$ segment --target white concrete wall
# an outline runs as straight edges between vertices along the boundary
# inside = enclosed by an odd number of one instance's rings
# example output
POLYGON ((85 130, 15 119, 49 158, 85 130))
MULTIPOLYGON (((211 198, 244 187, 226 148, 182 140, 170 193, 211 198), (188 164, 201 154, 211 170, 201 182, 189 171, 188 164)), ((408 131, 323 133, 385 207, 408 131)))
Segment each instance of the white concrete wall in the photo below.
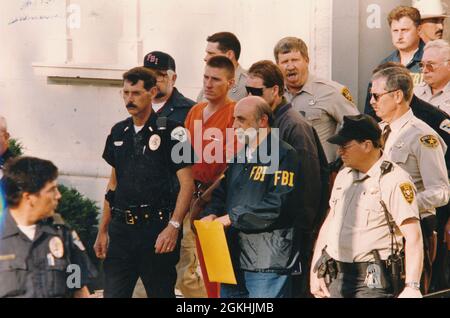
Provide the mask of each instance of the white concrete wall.
POLYGON ((0 52, 0 113, 7 117, 11 134, 26 146, 26 154, 51 159, 59 166, 62 173, 61 182, 76 187, 90 198, 101 202, 110 169, 101 158, 106 136, 114 123, 126 117, 127 113, 118 94, 119 88, 108 81, 75 80, 64 78, 57 80, 47 77, 53 75, 73 77, 71 66, 82 67, 75 72, 85 72, 85 77, 116 78, 122 72, 109 69, 123 69, 140 64, 143 55, 152 50, 168 51, 177 61, 178 80, 177 87, 186 95, 195 99, 201 86, 205 40, 207 36, 219 31, 231 31, 239 37, 242 45, 241 64, 246 68, 259 59, 272 59, 273 46, 282 37, 290 35, 301 37, 310 45, 311 69, 322 76, 330 77, 331 35, 331 0, 163 0, 11 0, 0 2, 0 37, 2 45, 0 52), (43 71, 37 65, 57 65, 43 71), (101 70, 92 70, 93 66, 101 70))

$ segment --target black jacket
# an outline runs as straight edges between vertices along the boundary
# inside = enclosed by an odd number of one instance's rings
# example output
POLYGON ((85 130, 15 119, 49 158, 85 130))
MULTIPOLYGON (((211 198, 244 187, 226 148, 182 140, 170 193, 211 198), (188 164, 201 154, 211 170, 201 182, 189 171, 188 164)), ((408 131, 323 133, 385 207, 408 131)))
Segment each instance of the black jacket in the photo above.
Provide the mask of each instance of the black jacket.
POLYGON ((173 121, 183 125, 186 117, 189 111, 195 103, 195 102, 188 98, 184 97, 174 86, 173 92, 171 96, 163 107, 158 113, 158 116, 162 117, 166 117, 173 121))
MULTIPOLYGON (((230 164, 220 185, 213 193, 211 202, 204 211, 205 215, 213 214, 221 216, 227 213, 232 223, 227 232, 227 237, 230 251, 234 266, 248 271, 271 272, 283 273, 289 271, 298 257, 298 248, 295 237, 296 233, 294 225, 296 217, 302 218, 298 203, 298 196, 296 191, 305 184, 297 181, 298 169, 301 164, 295 150, 285 142, 279 140, 279 148, 277 153, 273 153, 270 141, 272 135, 277 143, 278 136, 271 134, 267 139, 269 143, 263 143, 258 149, 263 154, 268 154, 272 158, 279 157, 279 165, 271 171, 270 166, 274 161, 264 164, 260 156, 253 155, 255 159, 248 163, 239 163, 235 162, 230 164)), ((240 162, 244 162, 244 150, 234 159, 240 162)))

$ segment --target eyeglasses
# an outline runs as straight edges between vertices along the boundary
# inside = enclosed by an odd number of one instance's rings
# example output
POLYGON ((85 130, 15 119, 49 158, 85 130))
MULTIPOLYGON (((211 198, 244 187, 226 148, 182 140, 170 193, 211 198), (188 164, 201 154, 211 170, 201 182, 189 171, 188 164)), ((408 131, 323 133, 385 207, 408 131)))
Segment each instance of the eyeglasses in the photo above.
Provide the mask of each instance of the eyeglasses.
POLYGON ((430 62, 419 62, 419 66, 423 71, 423 69, 427 69, 431 72, 434 72, 439 66, 447 63, 448 61, 449 60, 440 63, 430 62))
POLYGON ((146 91, 128 91, 120 90, 120 95, 125 99, 131 98, 130 97, 130 96, 134 98, 138 98, 148 92, 146 91))
POLYGON ((354 142, 349 142, 343 145, 338 145, 338 150, 343 151, 344 151, 356 145, 358 143, 354 142))
POLYGON ((246 90, 249 95, 256 96, 263 96, 263 92, 264 88, 258 88, 246 86, 246 90))
POLYGON ((374 93, 372 93, 372 95, 375 101, 378 102, 381 97, 385 95, 396 91, 400 89, 396 89, 394 90, 388 91, 380 94, 374 93))

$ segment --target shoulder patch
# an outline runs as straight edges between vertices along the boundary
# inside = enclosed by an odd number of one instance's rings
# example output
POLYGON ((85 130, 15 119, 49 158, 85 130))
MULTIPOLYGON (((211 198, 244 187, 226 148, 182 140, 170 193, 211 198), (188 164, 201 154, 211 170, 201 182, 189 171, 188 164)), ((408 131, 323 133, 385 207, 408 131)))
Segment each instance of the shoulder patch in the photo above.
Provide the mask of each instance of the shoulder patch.
POLYGON ((172 130, 171 134, 171 138, 180 142, 185 142, 187 139, 187 133, 185 128, 180 126, 181 127, 176 127, 176 128, 172 130))
POLYGON ((349 101, 353 103, 354 101, 352 96, 348 88, 347 87, 343 87, 341 91, 341 94, 349 101))
POLYGON ((411 205, 414 200, 414 192, 413 187, 411 183, 404 183, 400 185, 400 188, 403 196, 406 201, 411 205))
POLYGON ((422 145, 428 148, 437 148, 439 145, 439 141, 435 136, 431 135, 427 135, 420 138, 420 141, 422 145))
POLYGON ((448 119, 445 120, 441 123, 439 128, 449 134, 450 134, 450 120, 448 119))

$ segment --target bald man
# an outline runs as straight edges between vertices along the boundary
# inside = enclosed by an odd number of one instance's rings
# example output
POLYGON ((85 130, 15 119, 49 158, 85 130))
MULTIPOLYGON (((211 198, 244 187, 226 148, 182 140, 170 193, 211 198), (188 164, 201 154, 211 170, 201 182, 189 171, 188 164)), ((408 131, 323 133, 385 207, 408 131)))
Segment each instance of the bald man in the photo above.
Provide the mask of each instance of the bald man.
POLYGON ((212 200, 203 212, 205 216, 202 221, 206 222, 216 220, 224 225, 234 269, 237 276, 237 285, 221 284, 221 298, 278 298, 291 297, 291 277, 292 265, 298 260, 299 252, 295 243, 296 233, 294 226, 296 217, 301 217, 298 207, 298 187, 297 179, 299 164, 298 156, 294 148, 279 139, 275 129, 271 129, 273 122, 272 108, 261 97, 251 96, 241 100, 235 107, 233 127, 238 138, 246 145, 230 164, 220 185, 212 194, 212 200))

